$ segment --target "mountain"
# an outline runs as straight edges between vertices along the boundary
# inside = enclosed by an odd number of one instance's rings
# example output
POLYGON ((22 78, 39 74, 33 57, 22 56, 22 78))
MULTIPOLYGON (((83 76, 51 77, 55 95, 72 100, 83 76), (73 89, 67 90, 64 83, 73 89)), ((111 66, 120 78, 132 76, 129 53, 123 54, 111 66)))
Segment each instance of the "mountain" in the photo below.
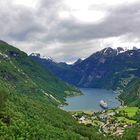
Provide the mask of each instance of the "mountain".
POLYGON ((121 92, 123 93, 119 95, 119 98, 123 100, 124 103, 130 106, 136 106, 140 107, 140 79, 133 79, 125 88, 123 92, 121 92))
MULTIPOLYGON (((0 139, 5 140, 11 140, 15 139, 26 140, 63 140, 109 140, 129 140, 128 134, 137 136, 137 132, 135 128, 133 130, 129 129, 123 137, 105 136, 98 131, 99 128, 96 126, 83 125, 78 123, 69 113, 59 109, 58 105, 64 102, 64 97, 77 94, 80 92, 77 88, 66 83, 59 79, 53 74, 43 65, 39 63, 32 57, 27 56, 27 54, 12 46, 6 43, 7 42, 0 41, 0 139)), ((68 65, 65 63, 57 63, 52 60, 44 58, 42 60, 49 62, 60 69, 67 70, 71 69, 71 67, 75 67, 75 65, 68 65)), ((37 55, 34 54, 34 57, 42 61, 39 54, 37 55)), ((80 63, 76 64, 76 66, 84 62, 82 60, 80 63)), ((136 117, 139 118, 139 115, 136 117)))
POLYGON ((80 77, 80 80, 78 84, 79 86, 90 87, 94 87, 101 88, 99 87, 106 88, 114 88, 119 86, 123 86, 121 83, 123 78, 124 80, 127 78, 128 83, 130 79, 134 77, 139 77, 140 73, 140 50, 131 50, 125 51, 118 49, 106 48, 102 50, 96 53, 95 53, 86 59, 81 63, 73 67, 73 69, 74 69, 81 72, 82 77, 80 77))
POLYGON ((1 61, 0 70, 1 68, 0 75, 0 81, 4 81, 7 83, 12 84, 16 84, 14 88, 17 90, 19 89, 23 89, 23 93, 29 94, 30 92, 35 94, 36 93, 48 93, 48 95, 50 94, 59 100, 59 99, 62 100, 66 95, 65 91, 70 91, 72 92, 69 93, 73 93, 72 91, 74 91, 81 92, 76 88, 66 83, 59 79, 51 73, 48 69, 44 69, 44 67, 38 63, 33 60, 24 53, 17 49, 7 44, 0 44, 0 55, 1 61))
POLYGON ((62 80, 63 80, 74 85, 78 85, 76 84, 79 80, 79 76, 81 75, 79 75, 80 73, 76 71, 74 70, 76 69, 72 69, 72 65, 69 65, 63 62, 58 63, 49 58, 46 59, 44 56, 43 58, 36 54, 36 56, 34 53, 30 55, 31 58, 36 61, 43 65, 44 67, 48 69, 52 72, 62 80))
POLYGON ((53 61, 46 60, 42 61, 43 60, 39 57, 32 58, 40 62, 43 65, 48 68, 54 73, 62 79, 68 82, 77 86, 84 87, 88 87, 113 89, 121 91, 124 90, 120 96, 120 97, 124 102, 125 104, 135 106, 139 106, 140 100, 139 90, 140 84, 140 49, 139 49, 135 47, 134 46, 132 50, 124 50, 124 49, 120 47, 116 48, 118 49, 106 48, 93 54, 84 60, 79 60, 75 63, 72 65, 68 65, 65 63, 62 68, 60 65, 62 63, 57 63, 53 61), (48 64, 49 61, 49 66, 48 64))
POLYGON ((47 59, 43 59, 39 57, 35 57, 31 55, 32 58, 42 64, 60 78, 65 81, 74 85, 81 87, 85 87, 104 88, 110 88, 115 89, 118 87, 124 87, 130 81, 135 77, 139 77, 140 75, 140 49, 133 48, 135 49, 131 50, 124 50, 123 48, 119 47, 115 49, 109 47, 95 53, 90 56, 84 60, 81 60, 72 65, 68 65, 68 64, 61 65, 61 63, 53 62, 55 61, 50 61, 47 59))
POLYGON ((82 59, 79 58, 73 65, 76 65, 82 62, 82 59))
POLYGON ((56 77, 52 73, 37 62, 28 57, 27 54, 12 46, 0 40, 0 139, 7 140, 15 139, 38 140, 54 139, 77 140, 101 139, 104 137, 97 132, 96 128, 92 127, 87 127, 78 123, 70 114, 58 108, 59 104, 64 102, 64 98, 68 95, 73 95, 76 93, 81 92, 76 88, 66 83, 56 77))

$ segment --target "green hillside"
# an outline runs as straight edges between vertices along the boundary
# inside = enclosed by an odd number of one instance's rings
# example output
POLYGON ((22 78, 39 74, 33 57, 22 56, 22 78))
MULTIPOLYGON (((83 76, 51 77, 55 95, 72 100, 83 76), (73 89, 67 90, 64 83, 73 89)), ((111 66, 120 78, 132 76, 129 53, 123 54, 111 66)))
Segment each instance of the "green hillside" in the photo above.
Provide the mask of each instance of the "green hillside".
MULTIPOLYGON (((0 133, 1 139, 8 140, 12 140, 16 139, 25 140, 23 139, 30 140, 47 140, 62 139, 66 140, 81 139, 87 139, 96 137, 99 138, 96 132, 97 131, 92 128, 88 128, 85 126, 79 125, 68 113, 61 110, 57 108, 53 105, 50 102, 47 98, 40 96, 36 96, 20 95, 18 94, 13 91, 9 93, 8 94, 7 92, 8 96, 6 96, 5 100, 6 102, 1 106, 5 107, 1 109, 0 133)), ((3 93, 7 93, 2 90, 1 89, 0 93, 1 97, 3 93)))
POLYGON ((66 96, 65 91, 69 91, 70 90, 72 94, 75 92, 75 91, 80 93, 80 91, 76 88, 62 81, 57 78, 50 72, 42 67, 41 65, 34 61, 30 58, 23 52, 7 44, 0 44, 0 61, 1 59, 0 68, 0 80, 2 83, 4 82, 10 86, 17 91, 21 92, 19 93, 30 94, 35 94, 46 93, 46 95, 52 94, 55 98, 61 100, 66 96))
POLYGON ((124 102, 126 105, 132 106, 136 106, 140 107, 140 79, 133 79, 124 89, 123 93, 120 95, 120 97, 124 102))
POLYGON ((66 97, 66 93, 71 94, 79 93, 80 91, 76 88, 60 80, 47 70, 42 67, 41 65, 34 61, 30 58, 23 52, 7 44, 2 42, 0 45, 0 139, 5 140, 51 140, 57 139, 59 140, 64 139, 64 140, 95 139, 99 139, 103 137, 98 134, 96 128, 89 128, 83 125, 78 124, 76 120, 74 120, 70 114, 57 108, 57 106, 59 103, 64 101, 64 97, 66 97))

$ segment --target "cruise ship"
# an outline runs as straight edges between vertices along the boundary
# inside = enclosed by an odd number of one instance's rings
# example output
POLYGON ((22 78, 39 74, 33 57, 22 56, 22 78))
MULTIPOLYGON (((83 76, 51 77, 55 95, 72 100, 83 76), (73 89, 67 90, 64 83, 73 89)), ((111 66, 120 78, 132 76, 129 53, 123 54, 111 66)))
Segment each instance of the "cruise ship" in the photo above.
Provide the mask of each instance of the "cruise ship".
POLYGON ((107 101, 106 103, 104 100, 102 100, 100 101, 100 105, 103 109, 107 109, 108 107, 107 101))

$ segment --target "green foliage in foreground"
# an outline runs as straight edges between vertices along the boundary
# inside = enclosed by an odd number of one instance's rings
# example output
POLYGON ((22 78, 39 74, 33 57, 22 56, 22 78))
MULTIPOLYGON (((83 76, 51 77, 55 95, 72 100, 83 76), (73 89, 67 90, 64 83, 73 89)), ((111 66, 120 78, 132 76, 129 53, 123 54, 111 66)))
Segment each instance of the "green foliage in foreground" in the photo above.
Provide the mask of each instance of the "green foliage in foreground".
POLYGON ((8 93, 3 89, 1 89, 0 94, 0 114, 2 112, 4 107, 5 107, 5 104, 7 99, 8 93))
MULTIPOLYGON (((30 140, 83 140, 103 140, 101 139, 108 140, 135 140, 139 131, 140 130, 139 125, 136 125, 132 128, 127 130, 122 138, 118 137, 114 137, 102 136, 102 134, 99 134, 97 128, 84 126, 85 125, 78 124, 76 120, 72 118, 72 116, 68 113, 62 110, 61 110, 54 105, 50 101, 46 96, 34 95, 28 96, 30 95, 24 95, 20 94, 15 91, 12 91, 8 94, 5 88, 5 92, 1 92, 4 90, 0 90, 0 94, 1 96, 1 93, 7 93, 6 100, 3 102, 4 104, 3 108, 1 112, 2 116, 0 120, 0 138, 6 140, 25 140, 23 139, 30 140), (8 122, 4 120, 4 118, 8 118, 8 122)), ((140 113, 138 112, 135 119, 139 122, 138 120, 140 117, 140 113)))
POLYGON ((11 122, 3 122, 3 119, 1 119, 0 124, 0 135, 2 139, 9 140, 19 139, 22 140, 26 139, 27 140, 77 140, 84 139, 99 140, 103 137, 97 133, 97 130, 93 128, 89 128, 83 125, 78 124, 71 116, 70 114, 57 108, 57 107, 50 103, 48 99, 44 96, 34 96, 22 95, 11 92, 5 104, 6 105, 2 113, 4 118, 8 117, 10 121, 11 122))

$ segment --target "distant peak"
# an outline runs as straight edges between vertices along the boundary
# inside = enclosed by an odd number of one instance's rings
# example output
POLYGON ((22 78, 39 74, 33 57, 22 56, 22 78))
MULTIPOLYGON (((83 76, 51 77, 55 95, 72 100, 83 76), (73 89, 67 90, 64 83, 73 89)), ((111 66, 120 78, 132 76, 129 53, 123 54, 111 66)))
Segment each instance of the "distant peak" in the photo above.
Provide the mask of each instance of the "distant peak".
POLYGON ((117 47, 116 51, 117 49, 117 55, 126 51, 121 47, 117 47))
POLYGON ((115 49, 111 48, 112 47, 108 47, 106 48, 105 48, 101 51, 103 55, 109 55, 114 53, 115 49))
POLYGON ((107 47, 102 50, 105 52, 111 50, 113 50, 113 48, 109 47, 107 47))
POLYGON ((37 53, 31 53, 30 56, 33 57, 38 57, 38 58, 50 61, 53 61, 53 58, 51 57, 42 56, 41 54, 37 53))
POLYGON ((103 49, 104 53, 108 51, 113 51, 113 48, 109 47, 103 49))
POLYGON ((117 50, 120 52, 125 50, 121 47, 117 47, 117 50))
POLYGON ((138 48, 134 46, 133 45, 133 50, 138 50, 138 48))
POLYGON ((82 62, 82 59, 80 57, 74 64, 74 65, 78 64, 82 62))
POLYGON ((31 53, 30 56, 36 57, 40 57, 40 54, 38 53, 31 53))

